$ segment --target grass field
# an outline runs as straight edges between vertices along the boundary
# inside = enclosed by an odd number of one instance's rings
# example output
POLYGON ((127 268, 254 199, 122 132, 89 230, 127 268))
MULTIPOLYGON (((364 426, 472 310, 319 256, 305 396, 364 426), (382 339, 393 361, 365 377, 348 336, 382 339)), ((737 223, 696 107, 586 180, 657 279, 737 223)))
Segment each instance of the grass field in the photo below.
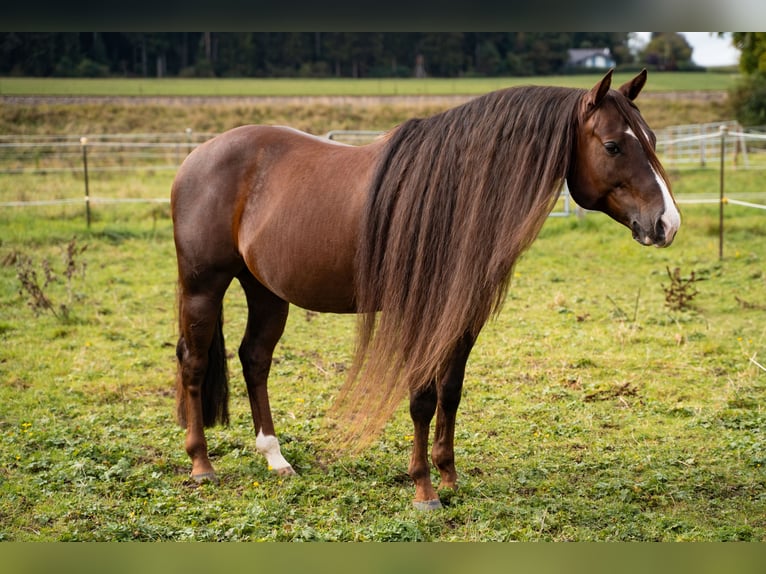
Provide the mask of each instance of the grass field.
MULTIPOLYGON (((711 205, 684 208, 684 226, 675 244, 667 250, 640 248, 625 230, 600 215, 549 219, 536 243, 519 263, 503 313, 485 329, 470 362, 456 437, 461 486, 442 512, 423 514, 410 508, 412 490, 406 471, 412 433, 404 405, 379 441, 359 458, 333 451, 323 416, 342 380, 353 346, 354 318, 292 311, 272 375, 272 405, 285 453, 301 475, 288 480, 272 476, 255 450, 239 365, 232 358, 233 425, 209 432, 211 451, 223 482, 218 486, 191 484, 181 430, 174 425, 172 392, 175 364, 174 258, 167 206, 132 205, 99 207, 91 231, 85 233, 81 206, 4 211, 0 216, 0 400, 4 406, 0 420, 0 540, 766 540, 766 451, 764 405, 766 340, 766 279, 762 267, 766 243, 762 214, 732 207, 727 212, 727 258, 717 261, 716 210, 711 205), (25 256, 43 284, 46 262, 56 278, 44 290, 58 314, 33 307, 17 276, 25 256), (699 278, 691 308, 673 312, 665 306, 668 267, 699 278), (71 276, 67 281, 66 247, 76 237, 71 276)), ((235 350, 245 324, 244 300, 234 288, 225 302, 229 350, 235 350)), ((172 173, 145 180, 159 195, 172 173)), ((700 173, 695 188, 707 177, 715 186, 715 172, 700 173)))
MULTIPOLYGON (((561 76, 498 78, 466 78, 456 79, 434 78, 422 79, 402 78, 362 79, 336 78, 318 79, 274 78, 232 79, 181 79, 177 78, 153 79, 14 78, 10 77, 0 78, 0 95, 127 96, 320 96, 336 95, 357 96, 423 95, 475 95, 510 86, 526 84, 559 85, 583 88, 592 86, 601 73, 561 76)), ((661 91, 727 90, 741 77, 735 72, 712 71, 701 73, 651 73, 647 91, 661 91)), ((615 77, 615 83, 621 83, 631 78, 633 74, 619 72, 615 77)))
MULTIPOLYGON (((354 317, 311 314, 293 307, 271 376, 272 407, 285 454, 300 475, 289 480, 274 477, 256 451, 241 369, 234 358, 245 323, 245 301, 235 286, 226 297, 226 332, 232 374, 232 425, 207 433, 222 484, 198 486, 188 479, 189 461, 183 449, 183 430, 174 425, 175 259, 167 204, 94 205, 92 229, 86 231, 82 204, 0 209, 0 499, 0 541, 240 540, 630 541, 766 541, 766 371, 766 276, 763 271, 766 236, 763 212, 732 205, 725 212, 725 259, 718 260, 718 211, 715 205, 682 205, 683 225, 675 244, 666 250, 642 248, 630 238, 630 232, 599 214, 548 219, 538 240, 519 262, 503 312, 484 329, 470 361, 458 424, 456 453, 461 486, 439 513, 419 513, 410 506, 413 490, 406 472, 412 431, 404 404, 373 447, 356 457, 335 451, 324 418, 353 351, 354 317), (666 304, 669 272, 677 268, 682 279, 699 279, 685 289, 698 291, 685 310, 671 310, 666 304), (32 271, 41 290, 36 296, 22 281, 33 285, 32 271), (40 292, 52 302, 46 309, 40 292)), ((0 120, 20 133, 83 132, 85 125, 116 126, 138 132, 162 129, 173 113, 156 107, 2 106, 0 120)), ((347 128, 384 124, 410 109, 288 108, 263 109, 321 132, 344 120, 347 128)), ((77 174, 0 175, 0 201, 46 197, 82 197, 82 178, 77 174)), ((91 180, 91 193, 102 197, 167 197, 174 171, 100 173, 91 180)), ((718 170, 706 168, 670 172, 679 198, 717 194, 718 170)), ((727 192, 763 202, 761 171, 728 171, 727 192)), ((213 132, 238 116, 236 110, 209 119, 213 132)), ((193 117, 214 116, 225 108, 199 107, 193 117)))

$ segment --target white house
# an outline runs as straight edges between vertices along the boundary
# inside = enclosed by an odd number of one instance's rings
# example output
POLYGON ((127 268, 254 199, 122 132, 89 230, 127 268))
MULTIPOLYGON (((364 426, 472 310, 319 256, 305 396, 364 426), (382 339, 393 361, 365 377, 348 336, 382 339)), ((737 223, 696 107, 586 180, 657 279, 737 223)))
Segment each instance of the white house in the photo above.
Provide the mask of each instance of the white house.
POLYGON ((614 67, 616 63, 608 48, 603 48, 599 49, 572 49, 568 50, 569 59, 567 64, 569 67, 584 68, 600 68, 604 69, 614 67))

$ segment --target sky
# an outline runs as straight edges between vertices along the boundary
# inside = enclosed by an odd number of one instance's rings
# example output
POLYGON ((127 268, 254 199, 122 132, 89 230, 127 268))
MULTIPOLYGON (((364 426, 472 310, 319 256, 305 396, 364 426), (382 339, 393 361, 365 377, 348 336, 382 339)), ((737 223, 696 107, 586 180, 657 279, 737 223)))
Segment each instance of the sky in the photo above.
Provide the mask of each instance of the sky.
MULTIPOLYGON (((697 64, 701 66, 720 66, 737 64, 739 60, 739 51, 731 45, 731 34, 727 34, 722 38, 718 37, 718 33, 705 32, 679 32, 685 37, 687 41, 693 49, 692 56, 692 60, 697 64)), ((651 32, 636 32, 642 42, 648 42, 651 32)))

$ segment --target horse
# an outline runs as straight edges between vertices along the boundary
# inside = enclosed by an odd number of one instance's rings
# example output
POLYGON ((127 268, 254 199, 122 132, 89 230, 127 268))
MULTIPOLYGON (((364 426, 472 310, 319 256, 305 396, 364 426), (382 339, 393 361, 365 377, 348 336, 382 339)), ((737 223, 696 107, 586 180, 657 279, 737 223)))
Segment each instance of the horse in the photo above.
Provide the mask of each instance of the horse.
POLYGON ((680 216, 667 176, 655 152, 656 138, 633 102, 647 81, 646 69, 615 90, 611 70, 591 89, 525 86, 496 90, 435 115, 407 120, 367 145, 352 146, 282 126, 252 125, 233 128, 198 146, 181 164, 171 187, 171 209, 178 270, 177 417, 185 432, 185 448, 191 460, 191 477, 198 482, 218 480, 209 458, 204 428, 228 421, 228 375, 222 326, 224 293, 236 277, 244 291, 249 313, 239 352, 256 435, 255 447, 276 474, 295 474, 281 451, 270 410, 267 384, 273 352, 284 330, 290 304, 317 312, 358 314, 357 343, 352 364, 327 417, 336 422, 337 443, 361 449, 376 437, 407 394, 414 433, 408 472, 415 485, 414 506, 427 510, 442 506, 431 479, 428 446, 432 418, 436 418, 431 461, 440 474, 439 488, 457 488, 453 438, 466 364, 482 326, 501 308, 516 260, 536 237, 566 183, 574 201, 587 210, 601 211, 628 228, 640 245, 670 246, 679 228, 680 216))

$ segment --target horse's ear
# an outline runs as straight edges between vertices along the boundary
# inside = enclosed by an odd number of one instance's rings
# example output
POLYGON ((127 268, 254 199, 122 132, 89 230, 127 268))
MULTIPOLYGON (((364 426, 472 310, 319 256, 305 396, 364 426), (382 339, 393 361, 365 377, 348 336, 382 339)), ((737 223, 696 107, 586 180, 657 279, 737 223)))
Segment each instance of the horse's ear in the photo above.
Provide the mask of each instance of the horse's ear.
POLYGON ((645 84, 647 79, 647 70, 644 68, 636 77, 622 85, 619 89, 620 92, 632 101, 638 96, 645 84))
POLYGON ((593 87, 587 95, 585 103, 587 112, 595 109, 599 105, 611 86, 611 81, 614 70, 610 69, 597 85, 593 87))

